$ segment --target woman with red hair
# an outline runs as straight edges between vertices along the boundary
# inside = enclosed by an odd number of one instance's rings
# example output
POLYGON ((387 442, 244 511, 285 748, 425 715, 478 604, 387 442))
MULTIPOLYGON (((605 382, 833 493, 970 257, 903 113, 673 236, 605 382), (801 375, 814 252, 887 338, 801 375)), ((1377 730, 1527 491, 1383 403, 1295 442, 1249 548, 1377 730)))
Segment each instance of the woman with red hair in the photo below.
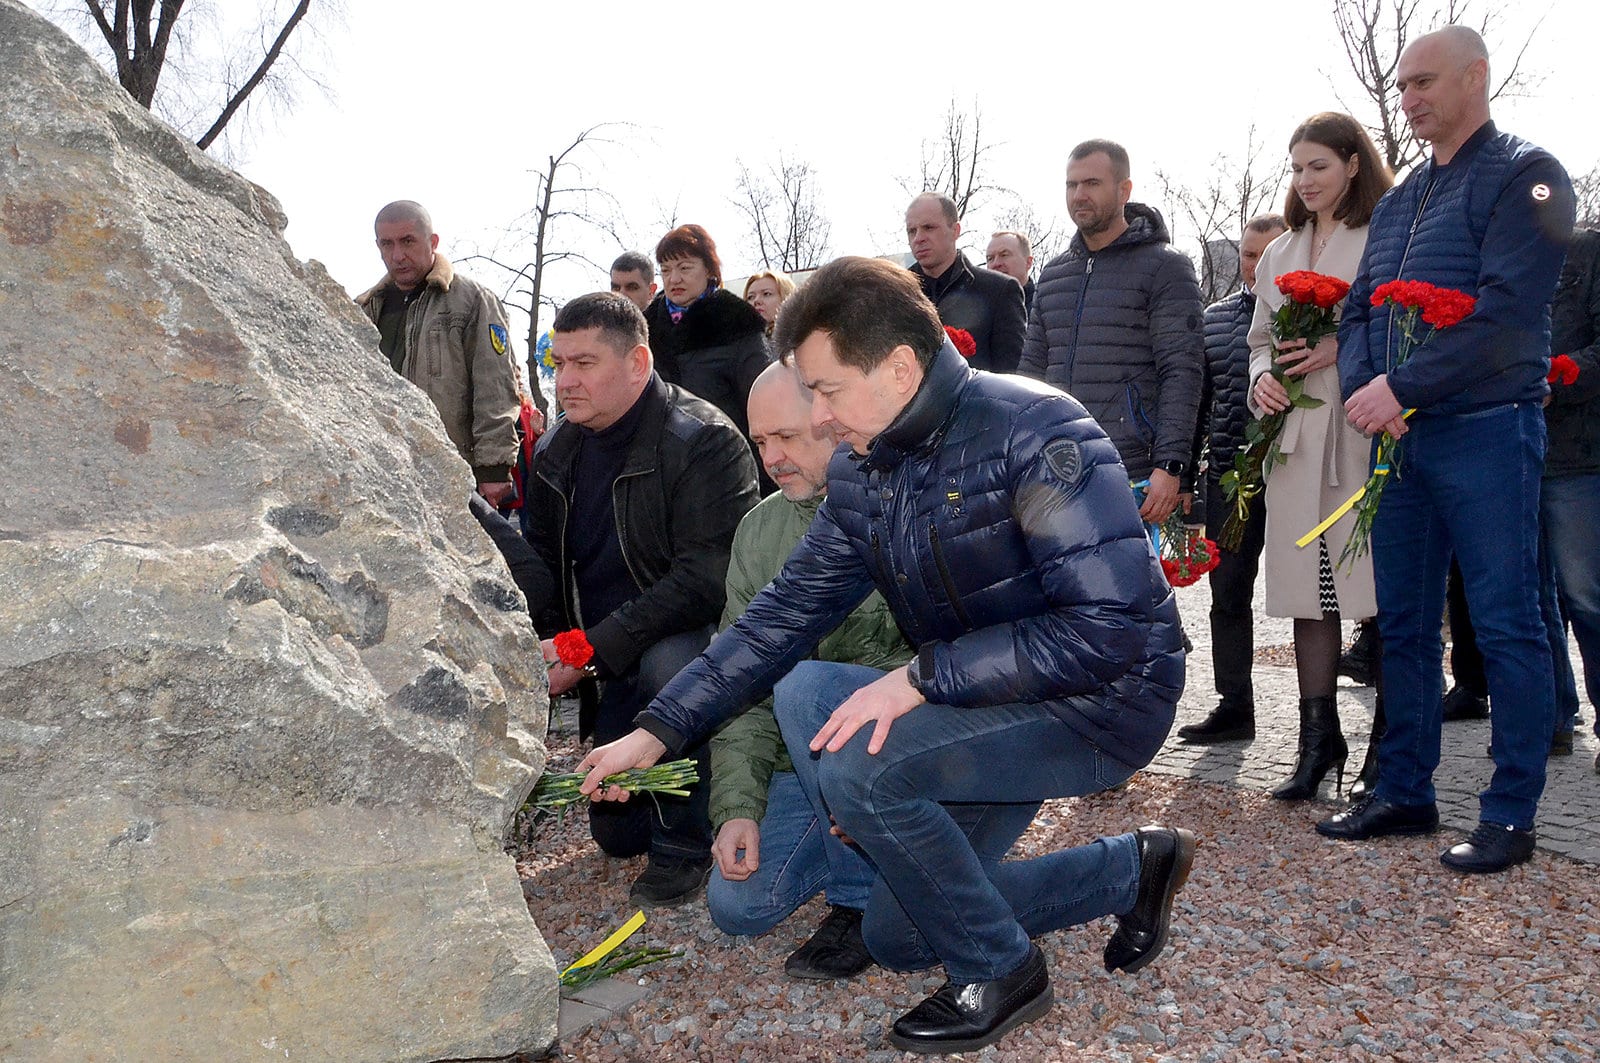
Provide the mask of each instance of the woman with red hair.
POLYGON ((650 345, 659 375, 717 406, 748 436, 746 401, 753 382, 771 359, 766 337, 766 321, 743 299, 722 287, 722 270, 713 239, 702 226, 686 223, 663 236, 655 250, 662 277, 662 290, 646 309, 650 345))

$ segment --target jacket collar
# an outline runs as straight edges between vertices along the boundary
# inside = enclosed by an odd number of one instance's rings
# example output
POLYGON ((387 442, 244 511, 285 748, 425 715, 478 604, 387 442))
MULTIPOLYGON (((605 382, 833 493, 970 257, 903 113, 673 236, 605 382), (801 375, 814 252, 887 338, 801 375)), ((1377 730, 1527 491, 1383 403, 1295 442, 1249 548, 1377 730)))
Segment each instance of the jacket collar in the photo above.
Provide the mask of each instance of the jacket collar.
MULTIPOLYGON (((445 255, 436 252, 433 266, 425 279, 425 284, 447 294, 453 283, 455 272, 452 264, 445 255)), ((355 302, 364 308, 392 282, 392 275, 386 272, 383 278, 369 289, 356 297, 355 302)))
POLYGON ((891 470, 910 455, 934 443, 938 440, 973 372, 969 364, 947 338, 930 365, 921 385, 911 401, 870 444, 867 454, 859 459, 863 471, 891 470))
MULTIPOLYGON (((639 423, 628 449, 621 475, 654 472, 658 466, 658 444, 671 401, 668 385, 653 372, 642 396, 643 408, 639 423)), ((549 446, 539 457, 538 467, 543 478, 564 497, 570 494, 581 433, 578 426, 562 422, 553 433, 549 446)))
POLYGON ((973 269, 963 252, 958 252, 956 258, 948 268, 936 278, 929 277, 919 264, 913 263, 912 269, 921 279, 922 287, 931 300, 937 303, 938 299, 962 281, 973 277, 973 269))
POLYGON ((1438 164, 1430 153, 1428 164, 1432 172, 1442 168, 1448 170, 1456 168, 1458 164, 1473 157, 1488 139, 1497 135, 1498 132, 1493 121, 1489 119, 1469 137, 1453 155, 1450 163, 1438 164))
MULTIPOLYGON (((1100 249, 1096 254, 1147 243, 1170 243, 1170 233, 1159 210, 1146 204, 1131 201, 1124 206, 1124 218, 1128 225, 1127 229, 1110 244, 1100 249)), ((1080 232, 1074 234, 1069 247, 1081 256, 1090 254, 1080 232)))

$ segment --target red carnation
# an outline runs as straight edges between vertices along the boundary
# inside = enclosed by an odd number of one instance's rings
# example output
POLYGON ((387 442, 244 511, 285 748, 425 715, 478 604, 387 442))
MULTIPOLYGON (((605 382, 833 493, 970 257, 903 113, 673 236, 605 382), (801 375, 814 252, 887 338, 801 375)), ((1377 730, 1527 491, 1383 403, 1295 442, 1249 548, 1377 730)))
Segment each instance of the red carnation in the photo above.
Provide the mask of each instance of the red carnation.
POLYGON ((976 351, 976 343, 971 333, 966 330, 949 326, 945 326, 945 331, 956 348, 964 357, 969 358, 973 357, 976 351))
POLYGON ((556 635, 552 640, 559 660, 563 664, 575 669, 580 669, 589 664, 594 655, 594 650, 582 629, 573 629, 556 635))
POLYGON ((1577 382, 1581 368, 1569 354, 1555 355, 1551 360, 1551 368, 1546 380, 1551 383, 1558 383, 1564 386, 1572 386, 1577 382))
POLYGON ((1475 297, 1456 290, 1435 288, 1424 302, 1421 316, 1424 322, 1438 328, 1449 327, 1459 323, 1470 315, 1475 310, 1475 297))

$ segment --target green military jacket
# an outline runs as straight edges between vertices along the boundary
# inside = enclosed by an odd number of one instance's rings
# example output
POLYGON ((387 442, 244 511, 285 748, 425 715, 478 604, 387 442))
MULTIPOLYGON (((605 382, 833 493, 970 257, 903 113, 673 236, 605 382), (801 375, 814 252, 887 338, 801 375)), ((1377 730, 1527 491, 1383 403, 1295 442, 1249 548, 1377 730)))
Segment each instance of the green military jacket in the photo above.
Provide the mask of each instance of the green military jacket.
MULTIPOLYGON (((718 828, 731 819, 745 818, 760 821, 765 812, 767 794, 773 772, 794 770, 783 743, 769 697, 723 727, 712 739, 711 822, 718 828)), ((720 627, 727 628, 744 612, 750 602, 776 575, 806 531, 821 504, 821 498, 795 504, 778 492, 766 498, 744 517, 735 533, 726 583, 727 599, 720 627)), ((821 641, 813 659, 891 669, 903 665, 913 656, 881 595, 874 591, 841 625, 821 641)))

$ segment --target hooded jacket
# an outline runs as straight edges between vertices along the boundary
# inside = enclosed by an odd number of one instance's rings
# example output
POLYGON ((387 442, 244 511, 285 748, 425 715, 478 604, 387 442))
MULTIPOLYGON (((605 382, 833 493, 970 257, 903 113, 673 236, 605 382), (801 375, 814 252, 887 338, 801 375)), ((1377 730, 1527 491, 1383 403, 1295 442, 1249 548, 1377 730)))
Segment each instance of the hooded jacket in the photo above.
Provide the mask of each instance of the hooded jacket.
MULTIPOLYGON (((476 282, 455 272, 446 256, 436 253, 433 266, 424 281, 425 291, 407 308, 404 325, 401 375, 422 389, 436 406, 447 434, 481 483, 506 481, 517 459, 518 440, 516 426, 520 410, 516 368, 504 311, 498 299, 476 282)), ((354 300, 376 326, 381 315, 384 291, 392 281, 388 275, 354 300)))
POLYGON ((1143 479, 1157 462, 1191 462, 1203 379, 1202 302, 1190 259, 1171 247, 1169 233, 1159 212, 1143 204, 1129 203, 1123 212, 1129 228, 1107 247, 1091 252, 1077 233, 1066 251, 1051 261, 1041 273, 1018 371, 1069 392, 1111 437, 1132 479, 1143 479))
POLYGON ((1076 400, 1018 376, 974 372, 948 341, 935 357, 917 394, 860 458, 843 447, 830 464, 828 498, 779 575, 701 657, 669 683, 636 722, 677 751, 761 697, 876 587, 919 657, 920 689, 931 703, 961 707, 1025 704, 1058 717, 1104 754, 1126 765, 1142 766, 1154 755, 1169 731, 1184 678, 1184 654, 1175 601, 1150 546, 1114 447, 1076 400))

